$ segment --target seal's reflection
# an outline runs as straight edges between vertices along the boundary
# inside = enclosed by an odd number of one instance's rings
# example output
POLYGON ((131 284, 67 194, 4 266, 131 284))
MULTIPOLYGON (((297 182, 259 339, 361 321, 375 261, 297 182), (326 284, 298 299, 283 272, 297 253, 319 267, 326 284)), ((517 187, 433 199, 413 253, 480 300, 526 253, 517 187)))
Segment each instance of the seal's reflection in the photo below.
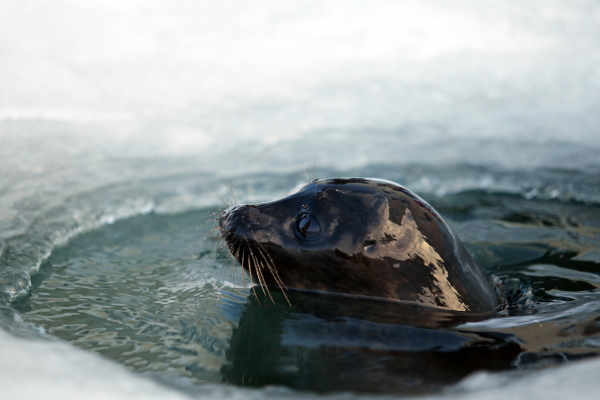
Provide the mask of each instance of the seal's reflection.
POLYGON ((231 339, 226 364, 220 369, 224 382, 248 386, 283 385, 297 389, 321 392, 345 391, 381 393, 425 393, 455 382, 475 370, 496 370, 508 368, 521 350, 518 338, 504 333, 476 332, 452 329, 461 323, 483 319, 481 315, 454 312, 401 303, 338 295, 293 290, 287 293, 293 307, 289 307, 280 292, 272 291, 276 305, 252 294, 231 339))

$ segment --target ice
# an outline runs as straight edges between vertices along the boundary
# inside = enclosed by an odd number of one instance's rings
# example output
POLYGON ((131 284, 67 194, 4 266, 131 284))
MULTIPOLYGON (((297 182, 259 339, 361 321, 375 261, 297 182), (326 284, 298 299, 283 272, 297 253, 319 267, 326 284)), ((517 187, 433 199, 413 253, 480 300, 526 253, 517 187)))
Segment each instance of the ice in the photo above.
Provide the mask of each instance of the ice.
POLYGON ((0 362, 0 369, 3 397, 17 399, 33 399, 37 398, 58 399, 160 399, 185 399, 190 397, 128 371, 123 367, 103 359, 93 354, 80 350, 60 341, 43 341, 18 338, 0 330, 0 341, 3 347, 0 362))

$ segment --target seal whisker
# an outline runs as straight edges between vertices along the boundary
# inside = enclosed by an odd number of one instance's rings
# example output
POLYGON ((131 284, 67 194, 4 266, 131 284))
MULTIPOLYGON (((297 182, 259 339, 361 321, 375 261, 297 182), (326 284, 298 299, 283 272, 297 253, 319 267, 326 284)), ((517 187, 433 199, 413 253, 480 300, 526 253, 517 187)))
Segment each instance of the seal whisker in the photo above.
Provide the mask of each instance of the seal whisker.
POLYGON ((225 276, 228 266, 228 259, 226 259, 223 264, 223 268, 221 272, 220 279, 223 281, 225 281, 225 276))
POLYGON ((214 243, 224 242, 222 241, 225 240, 221 237, 220 233, 215 230, 216 231, 209 232, 205 238, 205 240, 210 240, 214 243))
POLYGON ((260 266, 258 262, 252 253, 251 254, 251 258, 254 260, 255 270, 257 274, 257 278, 259 279, 260 286, 262 291, 264 295, 266 295, 265 286, 266 288, 266 283, 264 283, 264 278, 260 269, 260 266))
MULTIPOLYGON (((266 282, 263 275, 262 276, 262 271, 260 272, 263 282, 265 282, 265 287, 268 294, 270 298, 273 303, 274 304, 275 304, 274 299, 273 299, 269 289, 268 290, 268 285, 267 287, 266 282)), ((258 261, 262 269, 264 269, 264 265, 262 261, 258 261)))
MULTIPOLYGON (((261 266, 253 253, 252 249, 249 245, 250 251, 250 255, 251 257, 254 261, 255 265, 255 269, 257 273, 257 278, 259 279, 263 293, 264 294, 266 295, 268 290, 266 283, 264 279, 264 276, 262 275, 261 266)), ((269 291, 269 295, 270 297, 270 293, 269 291)))
POLYGON ((233 184, 230 184, 230 189, 234 203, 234 205, 237 205, 237 201, 233 190, 233 184))
POLYGON ((232 244, 230 247, 228 243, 228 246, 230 251, 230 255, 234 257, 228 257, 225 264, 225 269, 227 269, 228 264, 231 263, 232 282, 235 286, 234 277, 234 263, 233 259, 236 258, 240 251, 242 244, 243 243, 238 243, 237 242, 237 247, 233 248, 236 244, 232 244))
POLYGON ((204 239, 205 241, 210 240, 211 242, 211 250, 214 250, 214 246, 219 242, 220 238, 219 236, 211 236, 209 233, 208 235, 204 237, 204 239))
POLYGON ((272 275, 276 281, 283 295, 290 307, 291 307, 291 303, 287 296, 284 290, 288 290, 286 286, 284 289, 285 284, 284 286, 283 284, 276 273, 273 269, 269 264, 266 259, 264 259, 265 263, 268 267, 272 275))
POLYGON ((282 283, 276 271, 272 262, 270 264, 264 254, 266 251, 263 246, 258 243, 257 244, 257 248, 260 253, 263 260, 266 265, 281 289, 283 290, 282 286, 281 288, 282 283))
POLYGON ((233 261, 231 264, 231 281, 234 286, 235 286, 235 280, 234 276, 235 268, 233 261))
POLYGON ((265 285, 264 286, 263 293, 265 288, 267 292, 273 303, 274 304, 275 304, 274 299, 273 299, 261 269, 266 269, 265 268, 265 263, 270 270, 272 274, 273 272, 270 266, 268 265, 266 260, 262 254, 260 248, 257 248, 260 253, 261 253, 259 258, 259 255, 255 255, 251 253, 254 258, 256 263, 262 268, 260 269, 256 268, 260 275, 260 277, 262 281, 260 282, 265 285))
MULTIPOLYGON (((218 251, 217 249, 216 256, 219 257, 224 251, 225 253, 226 249, 231 250, 225 245, 223 245, 218 251)), ((228 259, 231 255, 231 254, 229 251, 228 255, 228 259)))
POLYGON ((242 279, 243 286, 244 288, 246 287, 245 280, 244 272, 243 263, 245 252, 242 251, 240 257, 240 272, 242 279))
POLYGON ((223 242, 224 238, 219 234, 221 233, 216 233, 216 230, 211 230, 204 238, 205 241, 210 240, 211 244, 211 250, 214 250, 216 245, 223 242))
POLYGON ((278 279, 278 274, 276 277, 276 272, 273 267, 271 263, 267 259, 263 253, 267 251, 258 243, 257 244, 257 249, 259 252, 262 260, 269 270, 273 276, 279 286, 281 287, 280 281, 278 279))
POLYGON ((266 249, 259 243, 256 244, 259 246, 259 250, 261 254, 265 260, 266 263, 270 262, 270 266, 269 267, 279 285, 282 290, 288 290, 287 286, 283 283, 275 266, 272 258, 266 249), (268 261, 264 255, 265 253, 268 257, 268 261))
POLYGON ((206 220, 200 225, 203 226, 206 224, 210 221, 219 221, 219 214, 225 211, 217 207, 206 212, 206 220), (216 212, 219 211, 219 213, 216 212))
POLYGON ((215 223, 218 222, 219 218, 215 217, 216 218, 209 218, 204 222, 201 224, 200 223, 200 227, 202 227, 207 224, 213 222, 211 223, 215 223))
POLYGON ((236 251, 231 251, 231 255, 232 254, 234 258, 238 259, 238 255, 240 252, 242 248, 243 243, 239 242, 237 246, 235 250, 236 251))
POLYGON ((210 248, 210 252, 215 251, 215 249, 218 249, 217 252, 216 256, 220 256, 220 252, 221 253, 225 250, 226 246, 222 239, 218 238, 213 238, 212 241, 210 248))
POLYGON ((226 208, 232 207, 231 206, 228 202, 218 195, 215 195, 219 198, 226 208))
POLYGON ((224 247, 224 244, 221 238, 217 237, 212 237, 208 238, 205 238, 205 240, 210 240, 210 248, 212 252, 218 248, 220 249, 224 247))
POLYGON ((229 254, 232 254, 233 256, 234 252, 233 245, 227 242, 224 244, 226 245, 221 248, 220 252, 224 251, 227 248, 229 250, 229 254))
POLYGON ((223 210, 218 207, 214 207, 207 211, 205 215, 211 215, 215 216, 219 214, 216 213, 218 212, 222 213, 224 210, 223 210))
MULTIPOLYGON (((237 252, 236 251, 236 256, 234 257, 239 263, 241 266, 243 259, 244 250, 243 246, 240 245, 240 246, 237 252)), ((242 276, 242 281, 243 279, 243 274, 242 276)), ((242 269, 244 268, 242 267, 241 267, 242 269)), ((245 288, 245 283, 244 286, 245 288)))
POLYGON ((319 148, 316 155, 313 168, 313 180, 315 180, 315 176, 316 166, 317 161, 320 151, 320 146, 319 148))
POLYGON ((205 236, 203 240, 211 240, 211 251, 213 251, 215 245, 219 240, 223 239, 221 235, 219 234, 214 234, 220 227, 218 223, 218 219, 216 218, 210 218, 205 221, 205 222, 200 225, 203 226, 209 222, 214 220, 214 225, 205 236))
POLYGON ((260 302, 256 292, 254 282, 253 284, 252 269, 252 265, 251 258, 249 257, 251 254, 249 246, 247 246, 247 250, 246 259, 248 263, 248 268, 251 282, 252 288, 253 294, 254 292, 255 297, 259 303, 260 305, 260 302))
POLYGON ((224 282, 225 280, 225 276, 226 272, 229 267, 230 263, 230 259, 228 258, 227 258, 224 263, 223 266, 223 271, 221 275, 221 278, 224 282))
POLYGON ((262 258, 269 269, 272 275, 282 292, 286 300, 291 308, 291 303, 285 293, 285 290, 288 290, 283 283, 278 273, 273 261, 271 257, 264 247, 259 243, 257 243, 259 252, 261 253, 262 258), (266 253, 269 259, 265 258, 265 253, 266 253))
MULTIPOLYGON (((205 241, 210 239, 212 243, 211 243, 209 252, 215 252, 215 259, 221 256, 225 250, 225 249, 229 247, 223 237, 220 235, 211 236, 211 234, 218 226, 214 227, 204 239, 205 241), (222 245, 215 251, 215 247, 219 245, 220 244, 222 245)), ((227 267, 227 258, 224 264, 225 270, 227 267)), ((231 255, 231 252, 228 252, 228 259, 231 255)))
MULTIPOLYGON (((213 237, 209 235, 211 235, 221 227, 218 225, 217 225, 210 229, 206 236, 206 238, 213 237)), ((218 235, 213 238, 222 238, 220 237, 222 236, 218 235)))

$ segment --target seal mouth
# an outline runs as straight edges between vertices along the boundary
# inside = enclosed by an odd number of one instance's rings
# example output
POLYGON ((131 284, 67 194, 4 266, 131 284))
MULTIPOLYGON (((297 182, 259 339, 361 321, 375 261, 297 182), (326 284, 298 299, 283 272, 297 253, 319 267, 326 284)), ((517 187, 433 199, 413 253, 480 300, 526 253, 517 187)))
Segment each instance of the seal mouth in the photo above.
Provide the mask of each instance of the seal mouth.
MULTIPOLYGON (((232 257, 238 261, 242 269, 247 270, 250 277, 252 291, 256 294, 254 276, 264 295, 268 295, 274 304, 274 300, 269 290, 269 286, 273 284, 281 290, 289 305, 291 304, 285 292, 288 288, 284 284, 280 277, 272 257, 266 249, 260 243, 253 239, 243 237, 237 233, 236 225, 241 219, 240 214, 242 214, 243 206, 235 206, 229 208, 222 213, 219 219, 219 232, 232 257)), ((242 276, 243 284, 245 288, 245 281, 243 273, 242 276)))

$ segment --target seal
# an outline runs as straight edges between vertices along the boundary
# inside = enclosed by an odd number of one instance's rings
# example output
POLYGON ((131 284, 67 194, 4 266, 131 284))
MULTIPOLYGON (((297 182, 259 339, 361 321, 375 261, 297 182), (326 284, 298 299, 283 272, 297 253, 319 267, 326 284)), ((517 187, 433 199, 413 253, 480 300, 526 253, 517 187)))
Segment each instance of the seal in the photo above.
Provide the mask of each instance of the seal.
POLYGON ((503 304, 494 285, 470 256, 459 239, 436 211, 424 200, 399 184, 384 180, 360 178, 335 178, 312 181, 294 188, 286 197, 275 201, 250 205, 236 205, 225 210, 219 218, 220 233, 233 256, 249 274, 252 280, 264 287, 278 287, 284 290, 295 289, 380 298, 442 309, 480 313, 491 313, 503 304))

